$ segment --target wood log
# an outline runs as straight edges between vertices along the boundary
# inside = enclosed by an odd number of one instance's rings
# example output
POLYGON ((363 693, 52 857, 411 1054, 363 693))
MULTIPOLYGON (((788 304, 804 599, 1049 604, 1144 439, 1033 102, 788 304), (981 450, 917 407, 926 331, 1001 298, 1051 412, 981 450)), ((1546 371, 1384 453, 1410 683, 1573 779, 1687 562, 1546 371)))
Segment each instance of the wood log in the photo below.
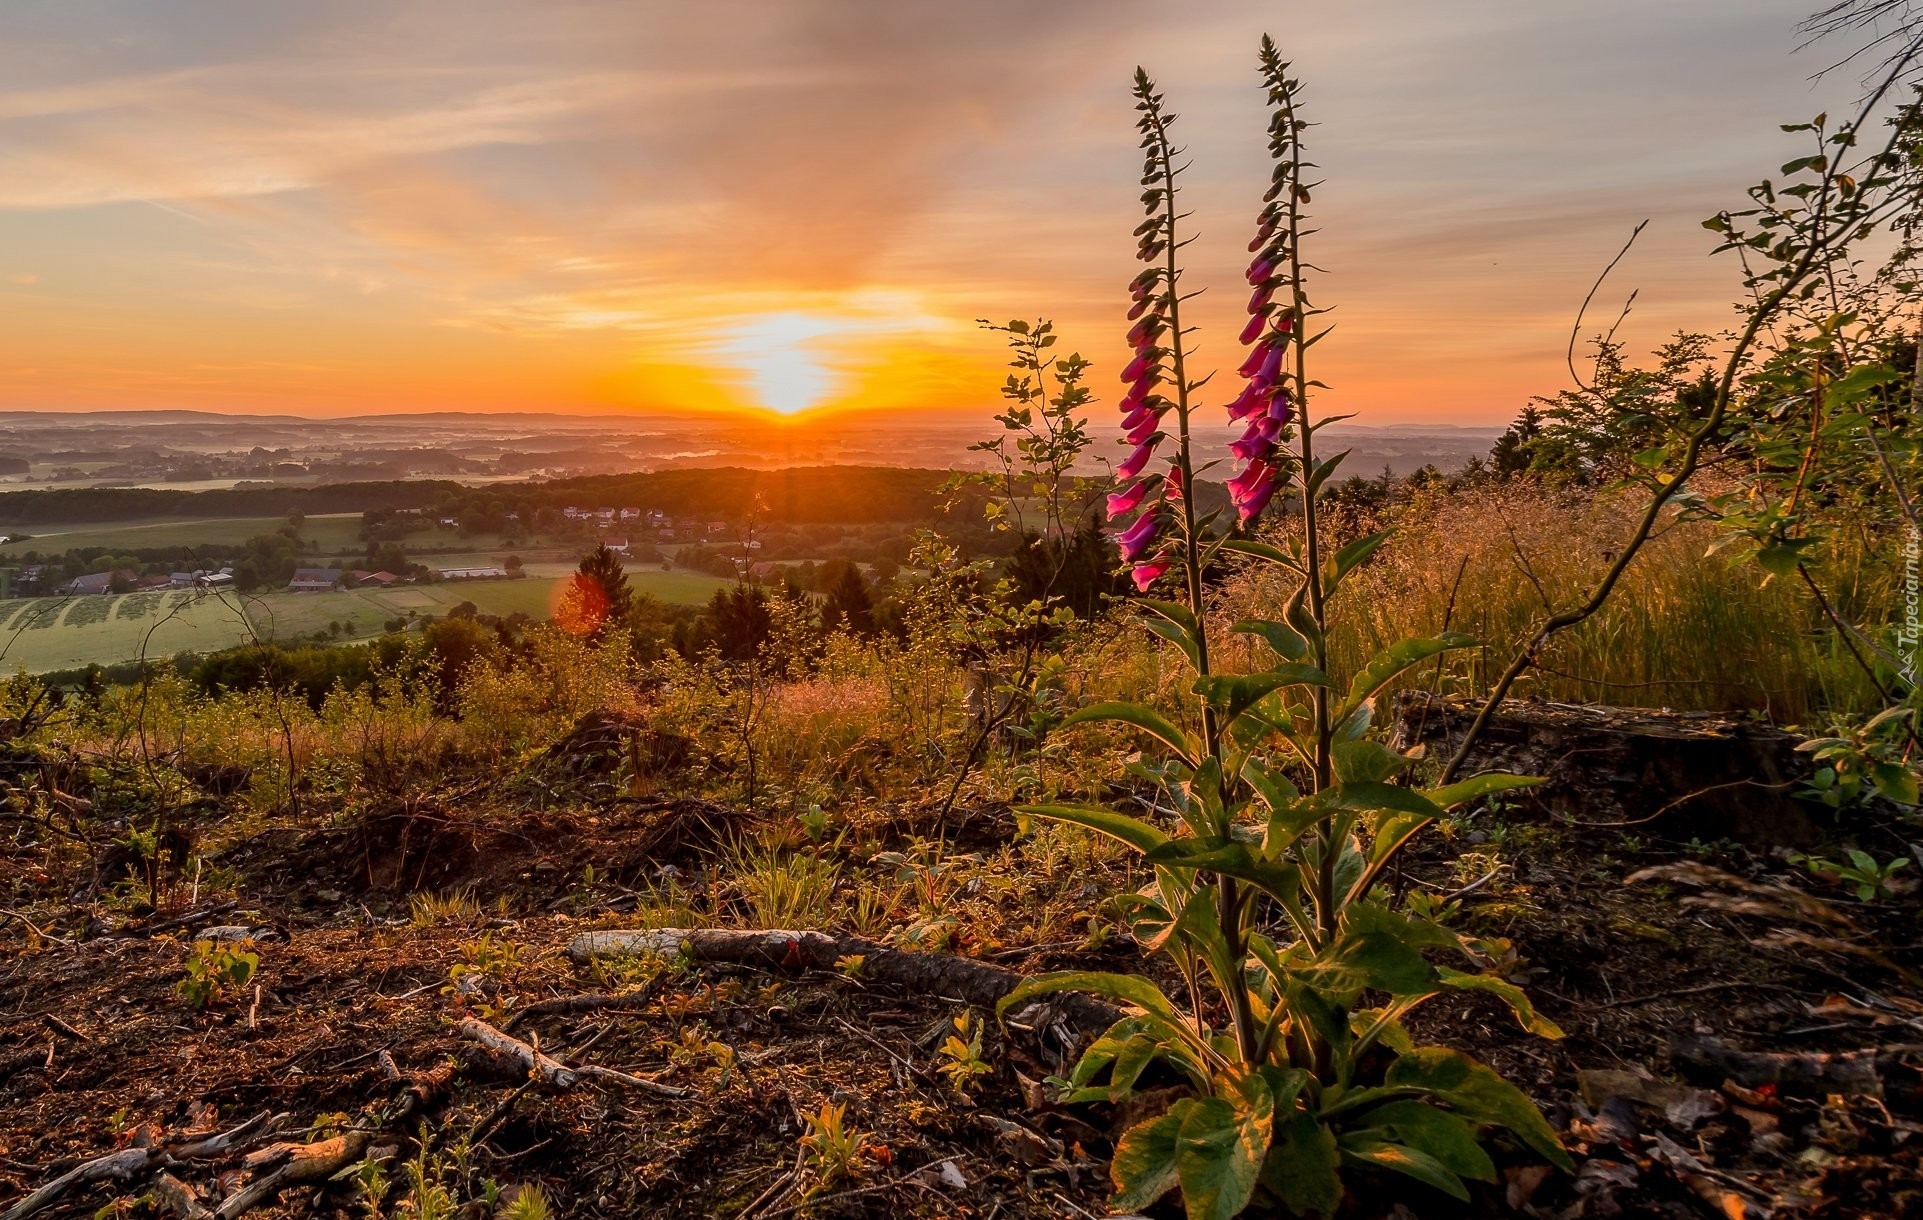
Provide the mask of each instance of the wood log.
POLYGON ((151 1188, 154 1204, 160 1209, 186 1220, 215 1220, 214 1213, 201 1204, 191 1189, 172 1175, 164 1171, 157 1176, 151 1188))
POLYGON ((46 1183, 0 1215, 0 1220, 22 1220, 54 1204, 69 1191, 77 1187, 108 1179, 129 1180, 166 1159, 203 1159, 222 1155, 250 1139, 270 1131, 288 1118, 284 1114, 271 1116, 265 1112, 225 1132, 171 1144, 126 1148, 88 1161, 46 1183))
POLYGON ((255 1175, 244 1187, 223 1201, 214 1213, 216 1220, 233 1220, 246 1212, 271 1200, 287 1187, 324 1181, 360 1158, 373 1139, 373 1132, 356 1129, 328 1139, 306 1144, 275 1144, 249 1155, 244 1164, 255 1170, 255 1175))
POLYGON ((1750 1089, 1769 1085, 1791 1094, 1822 1097, 1833 1093, 1882 1096, 1885 1072, 1895 1061, 1885 1052, 1875 1050, 1831 1053, 1769 1053, 1744 1051, 1727 1045, 1720 1038, 1690 1035, 1672 1039, 1668 1045, 1669 1060, 1678 1073, 1701 1084, 1715 1086, 1726 1080, 1750 1089))
MULTIPOLYGON (((1794 797, 1797 781, 1811 773, 1809 759, 1795 751, 1804 738, 1738 715, 1511 700, 1504 702, 1470 754, 1465 773, 1492 770, 1546 777, 1545 785, 1510 796, 1524 806, 1577 822, 1616 826, 1649 824, 1655 832, 1674 838, 1734 839, 1752 847, 1810 846, 1823 832, 1815 807, 1794 797)), ((1402 751, 1424 744, 1432 756, 1448 756, 1479 710, 1474 704, 1407 690, 1398 696, 1393 745, 1402 751)))
POLYGON ((54 1204, 72 1188, 108 1179, 127 1180, 144 1172, 159 1159, 160 1151, 155 1148, 134 1147, 120 1150, 84 1163, 53 1179, 24 1198, 0 1215, 0 1220, 23 1220, 54 1204))
POLYGON ((571 1067, 542 1053, 535 1047, 511 1036, 476 1018, 468 1017, 456 1027, 463 1035, 518 1065, 532 1077, 561 1090, 571 1089, 583 1078, 604 1079, 669 1098, 682 1098, 692 1095, 691 1091, 611 1069, 592 1065, 571 1067))
MULTIPOLYGON (((1023 975, 988 963, 946 954, 903 952, 862 938, 815 931, 700 929, 646 929, 585 932, 574 938, 566 951, 573 960, 585 962, 598 957, 641 953, 670 957, 683 952, 695 961, 751 965, 775 970, 832 969, 845 957, 862 957, 862 978, 890 983, 916 993, 951 996, 971 1005, 991 1009, 1023 980, 1023 975)), ((1123 1015, 1117 1007, 1081 993, 1067 992, 1049 998, 1078 1031, 1092 1036, 1105 1030, 1123 1015)))

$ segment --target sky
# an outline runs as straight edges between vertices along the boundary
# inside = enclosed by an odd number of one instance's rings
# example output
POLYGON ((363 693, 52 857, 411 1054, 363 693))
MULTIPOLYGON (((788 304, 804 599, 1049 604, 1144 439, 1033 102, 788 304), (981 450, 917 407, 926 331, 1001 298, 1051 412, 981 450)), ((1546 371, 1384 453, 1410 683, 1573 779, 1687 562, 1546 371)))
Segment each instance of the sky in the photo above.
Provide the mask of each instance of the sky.
POLYGON ((1568 381, 1563 359, 1576 306, 1638 220, 1651 222, 1604 296, 1640 290, 1623 338, 1645 349, 1675 330, 1726 327, 1739 281, 1699 223, 1803 148, 1776 126, 1847 108, 1859 81, 1796 46, 1812 0, 1392 0, 1142 3, 1137 0, 617 0, 319 0, 267 5, 254 0, 9 0, 0 10, 0 410, 191 409, 328 416, 400 411, 497 410, 651 414, 727 410, 800 418, 823 412, 990 411, 1004 373, 1002 347, 975 319, 1052 318, 1066 347, 1089 355, 1099 398, 1116 400, 1141 172, 1128 86, 1139 62, 1166 92, 1191 158, 1189 284, 1200 288, 1201 361, 1235 365, 1243 252, 1268 174, 1256 41, 1273 33, 1304 84, 1311 154, 1325 173, 1307 250, 1338 329, 1315 352, 1327 410, 1355 411, 1362 423, 1499 423, 1568 381))

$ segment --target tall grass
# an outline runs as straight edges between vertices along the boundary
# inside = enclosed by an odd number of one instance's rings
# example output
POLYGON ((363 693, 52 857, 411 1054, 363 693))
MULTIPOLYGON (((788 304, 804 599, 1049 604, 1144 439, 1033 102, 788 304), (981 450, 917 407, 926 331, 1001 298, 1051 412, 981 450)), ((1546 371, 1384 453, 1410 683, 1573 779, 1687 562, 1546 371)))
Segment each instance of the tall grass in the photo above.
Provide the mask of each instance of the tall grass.
MULTIPOLYGON (((1733 550, 1710 554, 1714 526, 1672 515, 1633 564, 1607 607, 1588 622, 1557 637, 1515 694, 1559 701, 1764 713, 1780 723, 1811 723, 1832 712, 1859 712, 1880 706, 1875 691, 1800 581, 1772 579, 1733 550)), ((1434 633, 1446 625, 1484 641, 1412 676, 1413 685, 1472 695, 1485 690, 1551 605, 1559 610, 1580 602, 1614 557, 1640 504, 1632 494, 1586 496, 1519 482, 1421 497, 1394 513, 1397 536, 1342 588, 1349 610, 1338 618, 1332 649, 1343 672, 1352 672, 1379 649, 1412 632, 1434 633)), ((1819 575, 1842 613, 1870 629, 1890 621, 1894 605, 1894 553, 1878 554, 1873 540, 1844 530, 1827 547, 1819 575)), ((1262 573, 1232 581, 1226 600, 1230 614, 1274 616, 1282 591, 1280 583, 1262 573)))

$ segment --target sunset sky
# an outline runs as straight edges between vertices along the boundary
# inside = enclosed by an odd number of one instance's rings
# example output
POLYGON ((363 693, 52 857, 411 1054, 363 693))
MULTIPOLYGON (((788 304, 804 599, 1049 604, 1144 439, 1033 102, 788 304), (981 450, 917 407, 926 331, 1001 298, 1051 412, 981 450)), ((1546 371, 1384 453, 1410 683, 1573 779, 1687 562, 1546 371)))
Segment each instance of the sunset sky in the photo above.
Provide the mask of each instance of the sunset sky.
POLYGON ((1810 81, 1823 55, 1793 52, 1812 0, 1357 0, 1339 4, 1026 0, 738 0, 527 3, 523 0, 8 1, 0 30, 0 409, 192 409, 334 415, 395 411, 986 410, 1001 378, 1001 349, 972 319, 1046 315, 1098 364, 1097 392, 1113 402, 1139 187, 1128 77, 1142 62, 1166 89, 1193 157, 1191 275, 1236 316, 1204 314, 1203 354, 1232 363, 1242 253, 1267 173, 1254 45, 1271 31, 1306 82, 1313 154, 1326 172, 1311 251, 1340 328, 1320 351, 1329 404, 1371 423, 1506 421, 1529 395, 1559 389, 1569 320, 1593 276, 1640 218, 1652 219, 1619 284, 1643 290, 1627 337, 1644 346, 1677 327, 1722 327, 1737 283, 1698 222, 1802 149, 1776 128, 1852 99, 1855 75, 1810 81))

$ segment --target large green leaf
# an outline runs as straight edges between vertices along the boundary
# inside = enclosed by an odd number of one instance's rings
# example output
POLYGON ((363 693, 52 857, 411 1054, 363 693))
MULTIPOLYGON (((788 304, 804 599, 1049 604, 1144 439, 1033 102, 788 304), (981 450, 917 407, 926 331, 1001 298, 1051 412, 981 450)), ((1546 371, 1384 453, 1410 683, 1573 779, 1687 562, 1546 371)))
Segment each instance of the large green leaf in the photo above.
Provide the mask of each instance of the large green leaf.
POLYGON ((1080 991, 1132 1004, 1165 1020, 1179 1022, 1183 1019, 1165 995, 1148 979, 1135 975, 1088 971, 1062 971, 1048 973, 1025 979, 1000 1000, 997 1006, 997 1016, 1037 996, 1065 991, 1080 991))
POLYGON ((1497 1176, 1493 1162, 1477 1140, 1473 1125, 1453 1114, 1418 1100, 1403 1099, 1389 1102, 1370 1111, 1362 1120, 1365 1126, 1358 1134, 1374 1133, 1378 1139, 1395 1141, 1423 1151, 1451 1172, 1464 1178, 1480 1181, 1495 1181, 1497 1176))
POLYGON ((1346 1161, 1394 1171, 1410 1177, 1462 1201, 1468 1201, 1468 1191, 1461 1179, 1435 1158, 1417 1148, 1373 1138, 1367 1132, 1352 1132, 1344 1135, 1339 1141, 1340 1153, 1346 1161))
POLYGON ((1413 814, 1429 818, 1440 818, 1445 812, 1422 794, 1414 790, 1380 782, 1360 781, 1338 784, 1322 795, 1329 804, 1348 809, 1366 811, 1391 811, 1413 814))
POLYGON ((1333 1216, 1344 1194, 1339 1174, 1340 1155, 1334 1135, 1309 1112, 1299 1110, 1275 1123, 1270 1148, 1259 1180, 1293 1214, 1333 1216))
POLYGON ((1170 840, 1168 835, 1148 822, 1113 810, 1095 806, 1067 805, 1033 805, 1017 807, 1016 812, 1029 816, 1076 824, 1116 839, 1144 853, 1151 852, 1170 840))
POLYGON ((1245 539, 1227 539, 1218 544, 1219 549, 1250 556, 1298 572, 1302 571, 1301 564, 1290 554, 1272 545, 1245 539))
POLYGON ((1334 767, 1337 779, 1344 783, 1385 781, 1407 766, 1411 760, 1376 741, 1366 739, 1335 744, 1332 751, 1334 767))
POLYGON ((1149 862, 1168 868, 1194 871, 1206 870, 1251 883, 1283 902, 1293 901, 1300 889, 1301 871, 1294 863, 1257 858, 1247 844, 1241 842, 1185 838, 1172 840, 1145 856, 1149 862))
POLYGON ((1445 632, 1436 637, 1404 639, 1379 653, 1353 678, 1343 711, 1337 718, 1344 716, 1363 700, 1372 696, 1406 670, 1423 661, 1451 649, 1471 646, 1478 642, 1474 637, 1455 632, 1445 632))
POLYGON ((1440 788, 1423 791, 1423 795, 1440 808, 1448 810, 1492 793, 1534 787, 1546 782, 1544 778, 1497 772, 1485 772, 1440 788))
POLYGON ((1326 584, 1331 592, 1346 574, 1365 561, 1392 536, 1393 531, 1382 531, 1355 540, 1338 550, 1333 559, 1332 577, 1326 584))
POLYGON ((1246 1208, 1255 1190, 1272 1135, 1274 1119, 1274 1099, 1263 1076, 1250 1073, 1224 1094, 1198 1100, 1183 1120, 1177 1141, 1176 1162, 1187 1220, 1233 1220, 1246 1208))
POLYGON ((1287 661, 1300 661, 1308 654, 1308 642, 1301 634, 1285 623, 1272 620, 1249 619, 1236 622, 1230 629, 1232 633, 1257 635, 1262 639, 1272 651, 1287 661))
POLYGON ((1152 632, 1170 641, 1180 648, 1189 661, 1191 668, 1199 672, 1201 667, 1199 648, 1194 637, 1177 624, 1161 620, 1149 620, 1145 625, 1152 632))
POLYGON ((1351 995, 1363 989, 1381 990, 1397 996, 1420 995, 1434 990, 1437 982, 1436 970, 1415 948, 1394 933, 1382 928, 1344 934, 1318 954, 1301 972, 1305 982, 1334 995, 1351 995))
POLYGON ((1091 722, 1110 721, 1125 723, 1144 731, 1170 748, 1185 762, 1193 766, 1194 750, 1186 735, 1158 713, 1142 705, 1123 702, 1103 702, 1080 709, 1063 719, 1061 727, 1091 722))
POLYGON ((1128 1130, 1117 1143, 1110 1167, 1111 1178, 1118 1191, 1111 1204, 1118 1211, 1138 1211, 1154 1203, 1176 1187, 1178 1180, 1176 1157, 1178 1136, 1187 1113, 1196 1104, 1195 1098, 1177 1101, 1165 1114, 1136 1125, 1128 1130))
POLYGON ((1542 1114, 1526 1095, 1486 1066, 1460 1052, 1443 1047, 1425 1047, 1396 1058, 1384 1078, 1387 1086, 1420 1089, 1437 1097, 1466 1118, 1507 1128, 1552 1164, 1570 1172, 1574 1164, 1542 1114))
POLYGON ((1440 979, 1446 986, 1459 990, 1483 992, 1497 996, 1509 1006, 1523 1028, 1529 1033, 1553 1040, 1564 1037, 1563 1031, 1553 1022, 1538 1014, 1522 989, 1504 979, 1490 975, 1463 972, 1446 967, 1437 967, 1440 979))
POLYGON ((1293 685, 1330 685, 1327 676, 1313 666, 1294 663, 1284 663, 1272 669, 1251 675, 1215 675, 1197 679, 1192 689, 1219 711, 1225 720, 1232 720, 1252 705, 1276 690, 1293 685))

